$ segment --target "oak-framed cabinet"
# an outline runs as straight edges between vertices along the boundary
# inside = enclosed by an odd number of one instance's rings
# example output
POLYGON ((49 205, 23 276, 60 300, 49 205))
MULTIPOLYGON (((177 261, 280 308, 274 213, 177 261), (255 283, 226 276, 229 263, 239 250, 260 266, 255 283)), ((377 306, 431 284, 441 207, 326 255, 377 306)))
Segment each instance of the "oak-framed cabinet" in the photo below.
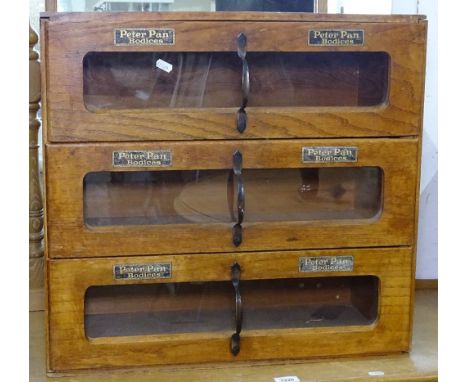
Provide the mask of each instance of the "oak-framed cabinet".
POLYGON ((42 18, 42 38, 46 215, 48 371, 73 372, 87 369, 196 363, 257 361, 347 355, 366 355, 409 351, 411 332, 426 40, 426 19, 421 16, 357 16, 296 13, 240 12, 165 13, 45 13, 42 18))

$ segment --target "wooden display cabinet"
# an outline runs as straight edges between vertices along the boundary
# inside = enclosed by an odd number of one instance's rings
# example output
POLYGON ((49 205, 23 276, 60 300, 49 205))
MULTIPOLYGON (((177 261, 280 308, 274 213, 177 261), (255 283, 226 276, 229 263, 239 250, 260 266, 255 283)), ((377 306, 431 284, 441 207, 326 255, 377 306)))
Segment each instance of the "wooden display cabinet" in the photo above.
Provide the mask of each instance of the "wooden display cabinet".
POLYGON ((411 334, 425 57, 426 19, 420 16, 355 16, 296 13, 218 13, 46 14, 42 17, 43 80, 46 206, 48 366, 49 372, 73 372, 86 369, 215 362, 231 362, 408 352, 411 334))

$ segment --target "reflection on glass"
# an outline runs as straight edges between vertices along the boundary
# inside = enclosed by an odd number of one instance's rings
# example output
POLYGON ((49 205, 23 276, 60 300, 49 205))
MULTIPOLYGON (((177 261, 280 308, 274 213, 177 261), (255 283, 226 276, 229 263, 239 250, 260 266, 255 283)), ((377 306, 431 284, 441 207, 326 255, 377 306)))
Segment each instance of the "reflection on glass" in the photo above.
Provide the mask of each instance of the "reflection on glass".
POLYGON ((203 12, 218 11, 256 11, 287 12, 313 12, 314 8, 314 0, 207 0, 106 0, 58 0, 58 11, 65 12, 81 12, 85 11, 89 12, 93 11, 98 12, 163 12, 167 11, 174 12, 186 12, 199 11, 203 12))
MULTIPOLYGON (((91 226, 157 224, 229 223, 235 221, 235 194, 229 170, 188 170, 182 171, 102 172, 87 174, 84 180, 84 216, 86 224, 91 226)), ((375 217, 381 211, 382 195, 382 173, 379 168, 371 167, 355 168, 254 169, 247 169, 243 171, 246 199, 245 222, 333 220, 331 219, 367 219, 375 217)))
MULTIPOLYGON (((85 298, 85 331, 88 338, 161 334, 231 331, 235 327, 234 310, 234 291, 230 282, 199 282, 195 283, 179 283, 107 286, 96 286, 88 289, 85 298)), ((240 284, 244 310, 243 319, 243 330, 295 328, 308 328, 334 326, 367 325, 371 324, 377 319, 379 280, 374 276, 262 280, 241 280, 240 284)))
POLYGON ((367 276, 365 277, 341 277, 267 280, 241 281, 241 292, 243 300, 244 310, 243 329, 270 329, 362 325, 368 325, 373 323, 377 317, 379 281, 377 277, 367 276))
POLYGON ((241 0, 216 0, 215 3, 216 7, 216 11, 243 11, 288 12, 314 12, 314 0, 241 0))
POLYGON ((207 283, 175 283, 144 285, 106 286, 92 287, 87 290, 85 298, 85 331, 88 338, 104 337, 197 332, 229 330, 233 321, 232 292, 232 284, 228 282, 209 282, 207 283))
MULTIPOLYGON (((239 107, 241 100, 241 61, 234 52, 225 53, 121 52, 93 52, 86 55, 83 62, 84 84, 84 101, 88 110, 107 109, 173 108, 214 108, 239 107), (158 60, 171 64, 173 69, 169 72, 155 66, 158 60)), ((248 52, 250 74, 250 90, 248 107, 363 106, 373 106, 383 103, 387 96, 388 70, 388 54, 381 52, 310 52, 306 53, 248 52)))
POLYGON ((143 1, 139 0, 58 0, 58 11, 65 12, 138 12, 152 12, 175 11, 215 11, 215 0, 147 0, 143 1))

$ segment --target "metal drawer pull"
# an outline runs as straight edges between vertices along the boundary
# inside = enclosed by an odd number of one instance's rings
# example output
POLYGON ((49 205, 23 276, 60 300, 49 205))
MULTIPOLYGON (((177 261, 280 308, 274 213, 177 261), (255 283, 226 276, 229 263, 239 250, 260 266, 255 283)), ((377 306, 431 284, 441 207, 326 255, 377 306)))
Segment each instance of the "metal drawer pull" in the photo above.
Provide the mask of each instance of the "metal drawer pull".
POLYGON ((233 228, 233 243, 237 248, 242 242, 242 223, 244 218, 245 208, 245 191, 243 179, 242 174, 242 156, 241 152, 237 150, 233 156, 233 170, 234 178, 237 184, 237 221, 233 228))
POLYGON ((240 333, 242 329, 243 309, 242 305, 242 301, 239 288, 241 268, 239 264, 237 262, 231 266, 231 278, 232 282, 235 292, 235 315, 236 329, 235 333, 231 337, 231 353, 235 356, 239 353, 240 349, 240 333))
POLYGON ((250 79, 249 68, 248 63, 246 57, 247 38, 245 34, 241 33, 237 36, 237 52, 238 56, 242 61, 242 101, 241 106, 237 113, 237 129, 240 133, 244 132, 247 126, 247 114, 245 110, 246 106, 247 106, 250 89, 250 79))

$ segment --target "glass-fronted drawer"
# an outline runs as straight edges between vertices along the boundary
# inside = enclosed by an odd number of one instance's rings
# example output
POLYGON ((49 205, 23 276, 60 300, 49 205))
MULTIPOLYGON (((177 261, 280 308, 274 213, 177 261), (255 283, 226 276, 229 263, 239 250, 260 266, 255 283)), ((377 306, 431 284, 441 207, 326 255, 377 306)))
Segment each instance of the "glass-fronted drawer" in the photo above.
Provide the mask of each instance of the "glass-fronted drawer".
POLYGON ((186 363, 293 358, 334 355, 364 354, 405 351, 409 344, 412 261, 412 248, 396 248, 266 252, 130 257, 71 260, 52 260, 48 263, 49 279, 49 323, 50 363, 53 370, 79 369, 93 367, 186 363), (289 352, 291 347, 298 348, 294 353, 289 352))
POLYGON ((105 144, 97 148, 91 145, 47 146, 47 171, 48 245, 50 257, 117 256, 121 255, 207 252, 227 252, 237 250, 271 250, 398 245, 413 244, 418 144, 416 139, 395 139, 272 141, 268 143, 249 141, 140 144, 105 144))
POLYGON ((314 15, 284 14, 281 20, 274 14, 253 13, 248 21, 239 21, 231 14, 225 13, 226 22, 219 14, 179 14, 167 12, 155 14, 115 14, 111 21, 102 22, 100 15, 92 14, 84 21, 80 15, 56 15, 43 22, 43 42, 48 46, 47 77, 47 137, 50 142, 77 141, 81 142, 100 141, 171 140, 351 137, 414 136, 419 134, 424 70, 424 45, 425 23, 410 17, 406 19, 388 17, 388 22, 335 22, 314 21, 314 15), (74 21, 72 29, 62 22, 62 16, 74 21))
MULTIPOLYGON (((89 338, 133 336, 164 334, 211 332, 222 332, 234 327, 234 307, 232 301, 232 285, 227 281, 220 282, 199 282, 98 286, 90 287, 85 293, 85 334, 89 338)), ((378 295, 378 278, 374 276, 350 276, 295 279, 249 280, 242 282, 243 317, 242 324, 243 330, 261 330, 366 325, 372 324, 377 319, 378 295)))

